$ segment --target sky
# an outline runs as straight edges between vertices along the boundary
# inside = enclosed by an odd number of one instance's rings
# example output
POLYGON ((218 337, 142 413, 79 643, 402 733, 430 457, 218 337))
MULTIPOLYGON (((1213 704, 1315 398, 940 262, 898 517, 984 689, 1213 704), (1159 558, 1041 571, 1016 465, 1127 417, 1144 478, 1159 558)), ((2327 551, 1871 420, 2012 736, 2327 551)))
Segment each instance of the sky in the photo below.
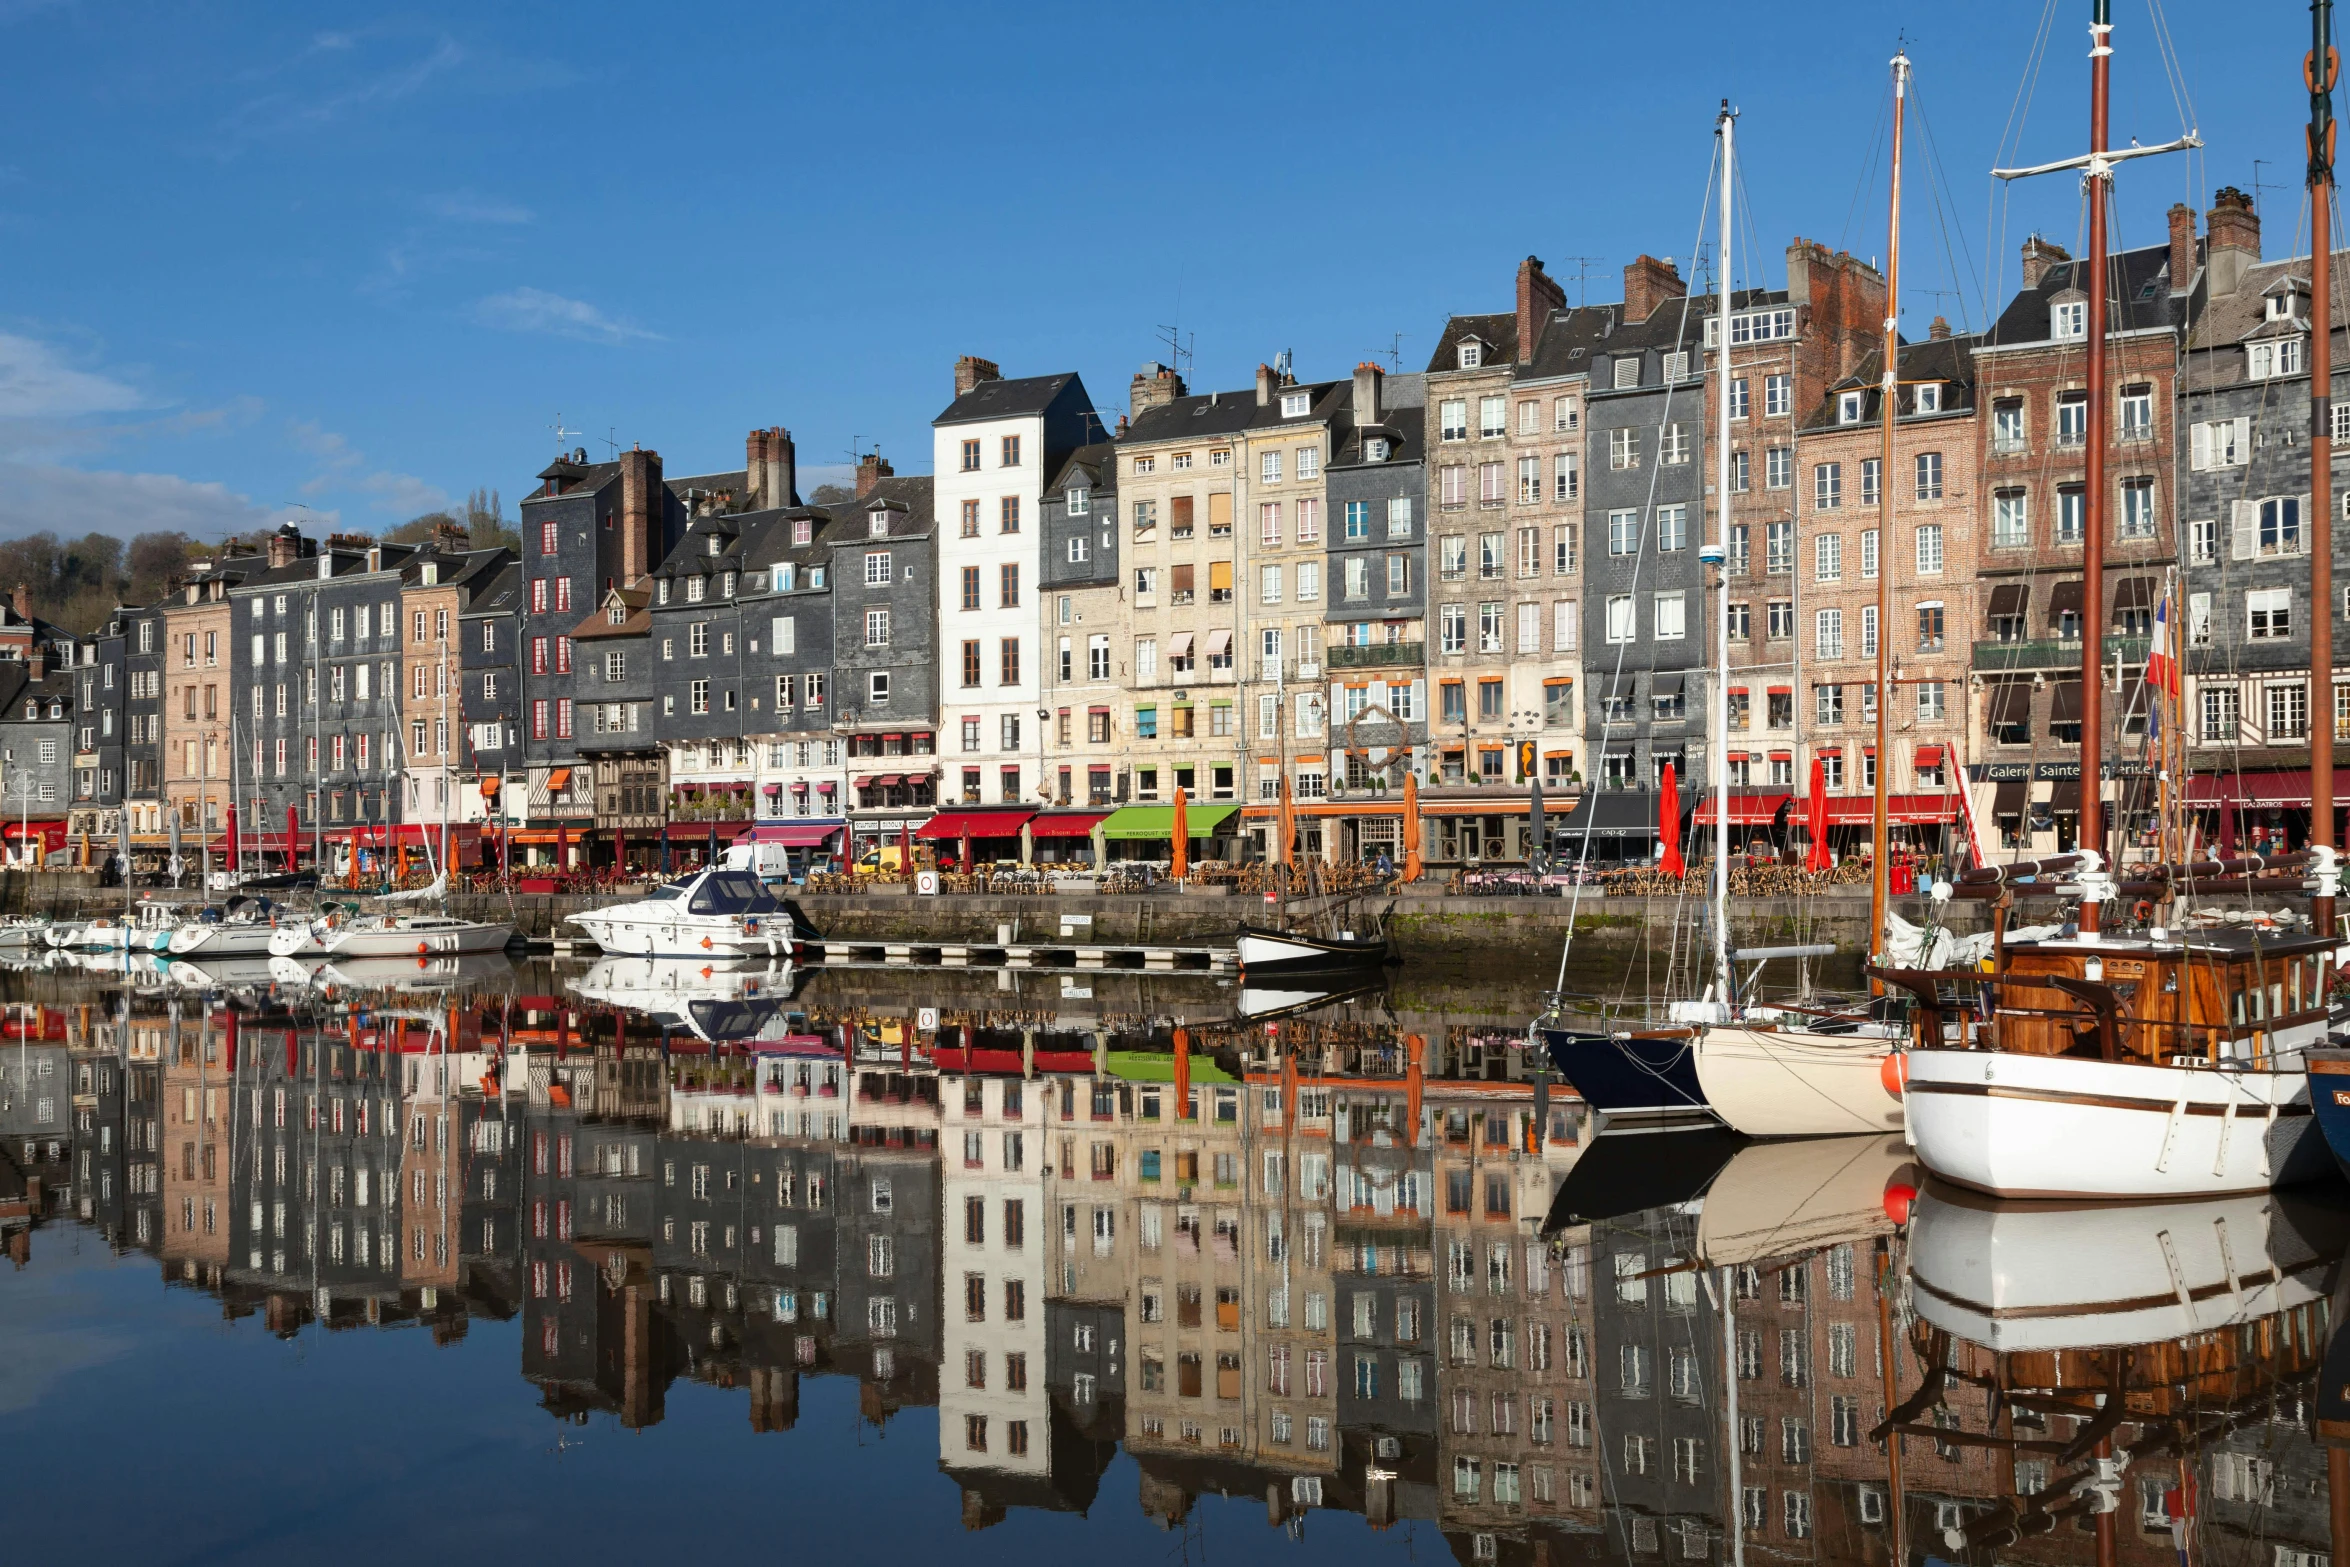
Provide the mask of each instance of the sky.
MULTIPOLYGON (((1738 284, 1784 285, 1784 248, 1797 235, 1878 259, 1886 251, 1888 58, 1904 45, 1915 64, 1902 270, 1904 332, 1942 313, 1963 329, 2016 286, 2016 247, 2035 229, 2076 248, 2084 225, 2077 180, 2065 175, 1993 188, 1994 161, 2039 163, 2086 149, 2089 3, 1558 4, 1120 7, 522 3, 377 7, 0 0, 0 537, 181 528, 207 540, 292 516, 311 530, 376 531, 492 486, 512 509, 559 446, 654 448, 672 475, 740 466, 746 430, 781 423, 796 437, 803 494, 876 447, 902 473, 924 472, 958 354, 980 354, 1013 376, 1077 369, 1107 419, 1125 409, 1128 379, 1179 329, 1193 388, 1240 388, 1283 349, 1305 380, 1340 377, 1365 358, 1422 369, 1447 313, 1512 309, 1518 261, 1537 254, 1575 299, 1618 300, 1623 263, 1644 252, 1691 264, 1708 210, 1717 104, 1739 109, 1738 284)), ((2272 257, 2300 245, 2303 9, 2247 26, 2239 8, 2114 0, 2114 142, 2202 135, 2205 150, 2126 165, 2118 199, 2122 243, 2159 243, 2167 206, 2231 185, 2256 192, 2272 257)))

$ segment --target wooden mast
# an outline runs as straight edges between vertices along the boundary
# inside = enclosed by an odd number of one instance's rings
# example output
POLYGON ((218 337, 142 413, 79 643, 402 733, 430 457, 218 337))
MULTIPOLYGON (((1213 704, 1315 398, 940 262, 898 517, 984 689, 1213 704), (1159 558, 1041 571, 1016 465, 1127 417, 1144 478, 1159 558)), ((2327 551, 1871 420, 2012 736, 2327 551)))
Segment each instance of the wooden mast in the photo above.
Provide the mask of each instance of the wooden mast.
MULTIPOLYGON (((1882 953, 1889 895, 1889 849, 1890 709, 1893 701, 1889 649, 1892 637, 1893 519, 1895 484, 1895 439, 1899 392, 1898 290, 1899 286, 1903 134, 1909 61, 1904 51, 1893 56, 1893 101, 1886 294, 1881 371, 1881 456, 1879 465, 1875 690, 1875 756, 1873 777, 1870 951, 1882 953)), ((1871 994, 1883 995, 1884 985, 1872 963, 1871 994)))
MULTIPOLYGON (((2080 770, 2079 846, 2104 857, 2105 845, 2102 793, 2102 665, 2106 459, 2108 407, 2106 353, 2108 325, 2107 217, 2112 171, 2107 161, 2111 35, 2110 0, 2093 0, 2090 152, 2084 182, 2089 204, 2088 251, 2084 266, 2087 296, 2086 432, 2080 770)), ((2099 880, 2086 882, 2077 925, 2083 935, 2095 935, 2100 927, 2099 880)))
MULTIPOLYGON (((2331 220, 2333 127, 2331 97, 2339 62, 2330 44, 2331 0, 2312 0, 2313 43, 2303 73, 2310 92, 2307 179, 2311 206, 2312 264, 2310 423, 2311 503, 2308 519, 2311 567, 2311 846, 2322 851, 2335 848, 2334 789, 2334 706, 2331 674, 2334 615, 2331 550, 2334 492, 2331 473, 2331 220)), ((2334 878, 2321 873, 2312 911, 2314 929, 2323 936, 2335 930, 2334 878)))

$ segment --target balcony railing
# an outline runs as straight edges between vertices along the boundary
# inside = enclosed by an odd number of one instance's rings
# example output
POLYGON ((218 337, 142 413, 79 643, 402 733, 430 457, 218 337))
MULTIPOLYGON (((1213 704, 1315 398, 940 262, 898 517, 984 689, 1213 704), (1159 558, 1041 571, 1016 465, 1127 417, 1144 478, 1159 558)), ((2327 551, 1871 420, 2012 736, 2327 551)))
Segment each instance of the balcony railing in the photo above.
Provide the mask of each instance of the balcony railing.
POLYGON ((1425 667, 1425 646, 1423 642, 1394 642, 1365 645, 1338 644, 1325 647, 1326 663, 1333 669, 1399 667, 1425 667))
MULTIPOLYGON (((2078 667, 2082 652, 2081 640, 2075 638, 2020 641, 1978 640, 1973 645, 1972 667, 1981 670, 2000 670, 2078 667)), ((2151 638, 2142 636, 2111 636, 2104 638, 2102 662, 2109 666, 2118 659, 2125 664, 2145 662, 2150 650, 2151 638)))

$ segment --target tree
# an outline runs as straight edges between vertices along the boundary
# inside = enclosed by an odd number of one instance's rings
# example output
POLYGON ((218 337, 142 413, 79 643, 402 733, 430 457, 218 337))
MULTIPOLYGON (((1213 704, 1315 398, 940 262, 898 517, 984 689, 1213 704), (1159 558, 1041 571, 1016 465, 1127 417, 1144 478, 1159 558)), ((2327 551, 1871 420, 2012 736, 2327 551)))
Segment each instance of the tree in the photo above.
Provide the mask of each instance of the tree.
POLYGON ((831 506, 844 505, 854 501, 856 497, 853 488, 836 483, 825 483, 817 486, 809 497, 808 504, 816 506, 831 506))

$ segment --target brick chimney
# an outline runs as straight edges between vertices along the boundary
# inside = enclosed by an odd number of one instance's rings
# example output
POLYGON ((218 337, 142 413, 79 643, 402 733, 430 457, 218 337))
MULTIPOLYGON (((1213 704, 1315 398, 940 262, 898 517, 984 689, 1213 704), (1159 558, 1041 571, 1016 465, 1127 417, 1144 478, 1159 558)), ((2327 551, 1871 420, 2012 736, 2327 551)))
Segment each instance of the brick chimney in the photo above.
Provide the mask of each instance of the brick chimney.
POLYGON ((467 528, 451 520, 435 523, 432 529, 432 541, 435 547, 443 552, 456 553, 465 552, 470 546, 470 535, 467 528))
POLYGON ((968 394, 982 383, 1000 379, 1001 373, 996 363, 971 355, 963 355, 957 361, 955 367, 955 395, 959 398, 968 394))
POLYGON ((29 584, 21 582, 15 586, 12 596, 12 605, 16 618, 29 624, 32 618, 29 584))
POLYGON ((619 534, 618 577, 620 587, 632 587, 645 576, 661 553, 666 520, 663 515, 662 464, 658 453, 635 447, 619 456, 622 490, 618 523, 619 534))
MULTIPOLYGON (((1564 305, 1563 289, 1546 274, 1539 258, 1529 255, 1519 266, 1516 283, 1517 363, 1531 362, 1541 331, 1551 313, 1564 305)), ((1358 385, 1362 372, 1358 369, 1358 385)))
POLYGON ((1270 405, 1273 395, 1275 378, 1270 366, 1260 363, 1256 371, 1256 404, 1261 407, 1270 405))
POLYGON ((796 448, 788 430, 780 426, 750 431, 746 437, 745 457, 747 504, 753 510, 779 509, 795 504, 796 472, 796 448))
POLYGON ((1383 371, 1375 362, 1364 361, 1356 366, 1353 375, 1353 416, 1358 426, 1380 423, 1382 418, 1383 371))
POLYGON ((2260 221, 2254 209, 2252 198, 2235 187, 2222 187, 2216 194, 2207 218, 2206 262, 2209 294, 2217 296, 2233 293, 2250 265, 2261 260, 2260 221))
POLYGON ((1645 321, 1664 301, 1684 297, 1686 285, 1674 264, 1644 254, 1624 267, 1624 320, 1626 325, 1635 325, 1645 321))
POLYGON ((877 451, 861 457, 856 471, 855 496, 861 500, 874 489, 881 478, 893 476, 893 468, 877 451))
POLYGON ((2036 233, 2024 240, 2021 251, 2022 286, 2027 289, 2036 288, 2051 267, 2070 260, 2069 252, 2036 233))
POLYGON ((1149 409, 1167 405, 1188 392, 1184 381, 1172 368, 1156 362, 1146 362, 1130 383, 1130 413, 1136 418, 1149 409))
POLYGON ((291 565, 301 557, 303 540, 297 528, 289 522, 271 533, 267 541, 267 559, 271 570, 291 565))
POLYGON ((1933 318, 1929 328, 1929 341, 1947 341, 1952 335, 1950 324, 1944 316, 1938 315, 1933 318))
POLYGON ((2191 285, 2196 265, 2196 224, 2192 208, 2184 203, 2174 203, 2168 212, 2169 256, 2168 265, 2170 290, 2175 293, 2184 291, 2191 285))
POLYGON ((48 648, 44 645, 36 641, 29 651, 29 677, 31 681, 37 683, 44 679, 47 669, 48 648))

